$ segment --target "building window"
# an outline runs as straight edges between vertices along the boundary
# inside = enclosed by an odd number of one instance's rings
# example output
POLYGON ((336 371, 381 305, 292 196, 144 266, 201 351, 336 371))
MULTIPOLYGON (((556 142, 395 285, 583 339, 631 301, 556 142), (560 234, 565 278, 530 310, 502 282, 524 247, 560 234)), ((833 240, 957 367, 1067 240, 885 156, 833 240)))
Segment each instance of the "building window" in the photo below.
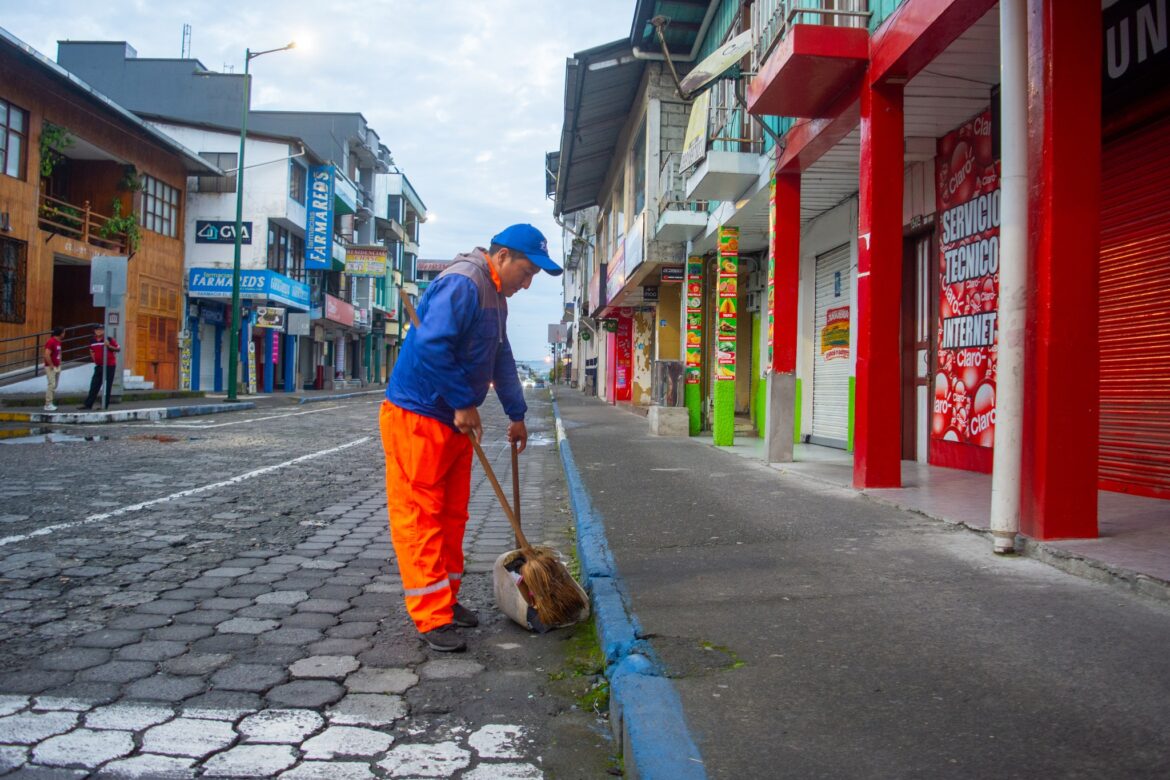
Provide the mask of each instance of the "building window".
POLYGON ((179 202, 179 190, 149 175, 144 175, 143 180, 141 224, 147 229, 169 237, 177 237, 179 202))
POLYGON ((0 172, 15 178, 24 179, 26 174, 25 151, 27 146, 28 118, 27 112, 0 98, 0 172))
POLYGON ((291 199, 298 203, 304 205, 306 202, 307 188, 307 172, 305 167, 296 161, 289 159, 290 168, 290 185, 289 195, 291 199))
POLYGON ((236 170, 238 166, 238 154, 234 152, 230 153, 212 152, 200 152, 198 155, 223 171, 232 171, 227 176, 197 176, 196 191, 207 193, 236 193, 237 181, 236 170))
POLYGON ((268 226, 267 263, 268 268, 298 281, 304 281, 304 239, 279 224, 269 221, 268 226))
POLYGON ((7 239, 0 239, 0 322, 21 323, 25 322, 25 301, 27 281, 26 247, 24 243, 7 239))
POLYGON ((633 146, 632 165, 633 169, 634 205, 633 212, 635 216, 641 213, 645 205, 646 199, 646 127, 644 121, 633 146))

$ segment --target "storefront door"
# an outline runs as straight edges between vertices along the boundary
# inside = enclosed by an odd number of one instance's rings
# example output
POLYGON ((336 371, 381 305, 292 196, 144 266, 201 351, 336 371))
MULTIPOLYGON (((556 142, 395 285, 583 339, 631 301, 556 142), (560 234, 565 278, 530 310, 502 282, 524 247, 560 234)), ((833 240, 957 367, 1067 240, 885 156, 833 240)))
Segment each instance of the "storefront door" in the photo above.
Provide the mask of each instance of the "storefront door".
POLYGON ((905 261, 904 265, 902 318, 903 324, 902 378, 903 414, 902 455, 903 460, 928 461, 928 440, 930 425, 929 389, 932 363, 931 349, 935 294, 932 282, 936 275, 934 262, 933 235, 932 231, 907 237, 904 244, 905 261))
POLYGON ((845 449, 848 443, 851 324, 850 299, 850 246, 846 244, 817 257, 815 276, 815 330, 813 381, 813 415, 810 442, 845 449))

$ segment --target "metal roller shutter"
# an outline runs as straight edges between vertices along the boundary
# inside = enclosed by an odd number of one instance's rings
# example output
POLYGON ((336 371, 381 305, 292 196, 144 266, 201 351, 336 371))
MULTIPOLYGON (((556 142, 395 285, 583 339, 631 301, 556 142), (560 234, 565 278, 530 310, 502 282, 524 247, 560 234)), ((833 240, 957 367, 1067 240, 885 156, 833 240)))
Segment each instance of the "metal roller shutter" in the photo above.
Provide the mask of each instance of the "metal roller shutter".
POLYGON ((1100 485, 1105 489, 1170 498, 1170 201, 1165 184, 1170 178, 1170 117, 1104 145, 1103 156, 1102 227, 1099 309, 1100 337, 1100 485))
POLYGON ((814 341, 812 443, 843 448, 847 446, 848 432, 850 357, 850 246, 846 244, 817 257, 815 276, 815 318, 814 341), (844 346, 839 343, 843 334, 844 346))
POLYGON ((195 369, 199 372, 199 390, 207 392, 214 392, 216 388, 214 382, 215 373, 216 341, 216 328, 214 324, 201 323, 200 328, 201 353, 199 366, 195 369))

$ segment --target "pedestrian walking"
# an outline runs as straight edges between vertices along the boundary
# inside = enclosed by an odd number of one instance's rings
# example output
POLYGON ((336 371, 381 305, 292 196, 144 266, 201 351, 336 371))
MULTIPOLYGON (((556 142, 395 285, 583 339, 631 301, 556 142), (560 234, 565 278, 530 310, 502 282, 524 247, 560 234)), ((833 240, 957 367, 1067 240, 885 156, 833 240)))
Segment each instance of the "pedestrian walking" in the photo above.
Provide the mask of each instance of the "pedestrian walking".
POLYGON ((44 411, 56 411, 55 396, 62 364, 62 343, 60 339, 64 332, 62 326, 52 328, 51 334, 44 347, 43 364, 46 380, 46 387, 44 411))
POLYGON ((94 328, 94 335, 90 347, 90 352, 94 365, 94 371, 89 390, 85 403, 79 409, 91 410, 104 383, 104 407, 108 407, 111 391, 116 369, 116 353, 120 351, 120 347, 115 339, 105 337, 104 327, 99 325, 94 328))
POLYGON ((506 330, 507 298, 528 287, 541 270, 556 276, 563 270, 549 257, 546 238, 532 225, 516 224, 494 236, 488 247, 457 256, 427 289, 418 306, 420 325, 411 329, 391 375, 379 420, 385 455, 390 530, 403 585, 406 608, 423 640, 436 651, 459 651, 467 647, 457 628, 478 626, 477 615, 457 601, 463 572, 463 538, 468 516, 473 448, 468 436, 483 437, 479 409, 492 383, 510 423, 506 437, 523 451, 528 437, 525 421, 527 409, 506 330))

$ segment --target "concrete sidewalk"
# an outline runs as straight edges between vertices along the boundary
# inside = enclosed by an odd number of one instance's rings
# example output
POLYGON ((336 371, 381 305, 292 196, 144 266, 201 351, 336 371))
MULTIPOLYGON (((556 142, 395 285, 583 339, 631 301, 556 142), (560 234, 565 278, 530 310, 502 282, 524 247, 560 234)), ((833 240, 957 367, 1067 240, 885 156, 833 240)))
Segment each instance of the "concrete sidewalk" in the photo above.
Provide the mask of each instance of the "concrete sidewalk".
POLYGON ((0 410, 0 422, 32 423, 46 425, 102 424, 141 421, 153 421, 237 411, 321 402, 380 395, 385 392, 384 386, 372 386, 362 390, 336 391, 303 391, 296 393, 278 393, 241 396, 237 401, 229 402, 224 394, 188 395, 159 399, 155 393, 147 393, 142 397, 127 393, 120 401, 111 404, 109 409, 80 410, 62 398, 57 411, 49 412, 34 408, 25 411, 21 406, 10 406, 0 410))
POLYGON ((1170 715, 1170 613, 1165 604, 1067 574, 1025 557, 997 558, 980 535, 875 501, 849 490, 783 473, 693 441, 651 437, 640 418, 566 390, 557 397, 568 457, 583 563, 594 601, 624 742, 626 768, 641 777, 1154 777, 1170 775, 1170 734, 1160 726, 1170 715))

